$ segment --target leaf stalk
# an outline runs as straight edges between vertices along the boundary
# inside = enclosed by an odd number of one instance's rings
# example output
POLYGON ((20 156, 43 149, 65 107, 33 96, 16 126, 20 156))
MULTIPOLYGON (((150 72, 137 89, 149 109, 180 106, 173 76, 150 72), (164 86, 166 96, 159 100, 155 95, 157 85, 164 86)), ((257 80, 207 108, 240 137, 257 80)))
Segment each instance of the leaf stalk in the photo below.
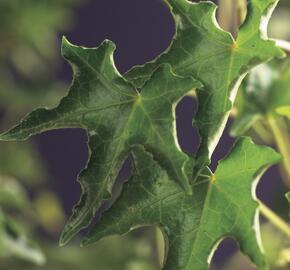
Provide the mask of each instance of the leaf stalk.
POLYGON ((290 42, 284 40, 276 39, 275 38, 276 44, 276 45, 286 52, 289 53, 290 53, 290 42))
POLYGON ((259 207, 260 213, 267 219, 278 229, 282 232, 290 239, 290 228, 286 221, 285 221, 274 212, 267 206, 264 203, 260 202, 259 201, 260 206, 259 207))
POLYGON ((288 136, 283 135, 288 133, 286 132, 285 134, 284 129, 277 118, 272 116, 270 113, 267 118, 268 122, 273 134, 274 139, 278 149, 282 155, 283 157, 283 161, 282 165, 284 170, 287 175, 287 185, 290 186, 290 152, 288 148, 289 142, 288 136))

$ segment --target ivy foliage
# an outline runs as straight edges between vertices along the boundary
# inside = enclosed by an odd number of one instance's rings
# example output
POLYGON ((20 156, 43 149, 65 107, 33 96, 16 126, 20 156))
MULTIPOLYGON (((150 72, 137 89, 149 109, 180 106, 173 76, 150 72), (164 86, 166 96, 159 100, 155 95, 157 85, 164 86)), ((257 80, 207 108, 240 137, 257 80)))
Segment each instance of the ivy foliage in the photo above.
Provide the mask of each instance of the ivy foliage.
POLYGON ((258 224, 253 225, 258 205, 252 196, 251 191, 262 170, 278 161, 280 157, 274 150, 253 144, 250 140, 245 138, 238 141, 228 156, 220 162, 215 173, 205 172, 192 186, 193 192, 191 196, 186 195, 167 175, 149 153, 140 148, 133 150, 133 156, 135 161, 133 176, 125 185, 122 194, 109 211, 104 214, 102 219, 93 229, 84 241, 84 244, 95 242, 107 235, 127 233, 133 228, 143 225, 157 225, 162 228, 167 245, 167 258, 164 269, 168 270, 179 269, 207 269, 213 253, 213 248, 225 236, 233 237, 238 240, 242 252, 249 256, 259 269, 267 269, 259 241, 258 224))
POLYGON ((207 167, 225 126, 240 83, 249 70, 259 64, 278 56, 283 56, 282 51, 276 47, 274 42, 267 39, 266 26, 277 0, 250 0, 246 21, 240 29, 236 40, 228 33, 219 28, 215 19, 216 6, 210 2, 191 3, 185 0, 166 0, 167 4, 176 22, 176 34, 168 50, 152 62, 140 67, 136 67, 123 76, 116 69, 113 58, 114 44, 105 40, 99 47, 90 49, 73 45, 63 38, 62 54, 73 67, 74 79, 69 92, 54 109, 37 109, 25 117, 21 123, 2 135, 0 139, 4 141, 24 140, 34 135, 51 129, 79 127, 87 131, 90 156, 87 166, 78 177, 82 187, 82 196, 66 226, 59 242, 64 245, 83 228, 89 225, 96 212, 106 200, 110 200, 113 186, 118 173, 125 159, 132 153, 134 166, 133 176, 125 186, 121 194, 99 224, 87 237, 84 244, 90 243, 110 234, 122 234, 137 226, 156 224, 162 228, 166 237, 167 258, 164 269, 207 269, 214 248, 224 236, 229 235, 237 239, 243 251, 259 269, 267 269, 259 240, 258 225, 255 218, 258 205, 252 193, 254 184, 263 169, 279 160, 279 156, 269 148, 257 146, 247 139, 240 139, 227 157, 221 161, 214 175, 207 167), (198 128, 201 139, 200 147, 194 158, 182 152, 178 144, 175 127, 175 107, 178 101, 192 89, 197 89, 199 107, 194 122, 198 128))
POLYGON ((247 72, 253 67, 270 59, 275 56, 282 56, 283 52, 275 46, 275 42, 267 40, 267 29, 268 19, 277 1, 273 0, 255 0, 249 1, 247 18, 239 30, 236 41, 229 33, 219 28, 215 20, 216 7, 213 3, 205 2, 195 4, 185 0, 169 0, 165 1, 169 6, 176 21, 176 34, 168 50, 151 63, 147 63, 145 66, 132 68, 125 76, 139 87, 149 78, 154 70, 162 63, 170 63, 175 73, 182 76, 192 76, 202 82, 204 87, 197 91, 199 108, 194 122, 198 129, 202 141, 197 156, 197 169, 208 164, 211 156, 218 142, 231 109, 240 83, 247 72))

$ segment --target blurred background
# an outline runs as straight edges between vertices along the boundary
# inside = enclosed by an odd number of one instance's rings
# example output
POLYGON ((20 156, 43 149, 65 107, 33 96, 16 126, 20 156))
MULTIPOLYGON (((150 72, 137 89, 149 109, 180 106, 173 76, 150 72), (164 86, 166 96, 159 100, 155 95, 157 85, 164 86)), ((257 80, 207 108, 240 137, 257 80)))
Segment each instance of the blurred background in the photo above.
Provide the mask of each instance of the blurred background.
MULTIPOLYGON (((149 228, 139 229, 123 237, 109 237, 90 247, 79 248, 79 238, 64 248, 58 247, 58 238, 64 223, 80 195, 80 187, 76 180, 78 174, 85 165, 88 157, 85 132, 78 129, 67 129, 48 132, 21 143, 0 143, 0 269, 7 270, 67 270, 117 270, 159 270, 163 252, 162 236, 157 228, 149 228)), ((69 66, 60 56, 60 42, 63 34, 74 44, 95 47, 105 39, 109 39, 115 42, 117 46, 115 57, 117 68, 123 73, 134 65, 144 63, 151 60, 167 48, 174 34, 174 22, 167 8, 161 0, 126 0, 120 1, 106 0, 0 0, 0 125, 1 131, 7 130, 27 113, 37 107, 54 107, 67 92, 72 78, 72 72, 69 66)), ((274 166, 265 174, 258 187, 258 198, 287 220, 289 208, 284 195, 290 188, 289 181, 285 180, 283 169, 274 166)), ((241 133, 250 135, 258 142, 276 145, 272 137, 264 131, 259 132, 250 125, 247 130, 237 132, 247 98, 245 86, 241 91, 226 131, 215 153, 212 168, 228 152, 235 139, 229 133, 233 126, 232 135, 241 133)), ((272 269, 289 269, 289 241, 272 225, 262 218, 262 232, 268 260, 272 269)), ((184 151, 194 153, 198 146, 198 134, 192 126, 192 119, 196 111, 196 101, 191 97, 185 97, 176 108, 179 143, 184 151)), ((242 270, 253 269, 248 261, 239 251, 238 245, 232 239, 225 239, 219 247, 214 257, 211 269, 229 269, 242 270)), ((290 5, 288 0, 281 0, 270 25, 270 37, 290 41, 290 5)), ((219 2, 224 13, 218 15, 221 27, 235 33, 232 3, 237 1, 228 0, 219 2)), ((130 175, 129 167, 126 163, 119 176, 121 182, 130 175)), ((289 122, 285 123, 285 133, 289 134, 289 122)), ((285 86, 290 88, 290 77, 285 86)))

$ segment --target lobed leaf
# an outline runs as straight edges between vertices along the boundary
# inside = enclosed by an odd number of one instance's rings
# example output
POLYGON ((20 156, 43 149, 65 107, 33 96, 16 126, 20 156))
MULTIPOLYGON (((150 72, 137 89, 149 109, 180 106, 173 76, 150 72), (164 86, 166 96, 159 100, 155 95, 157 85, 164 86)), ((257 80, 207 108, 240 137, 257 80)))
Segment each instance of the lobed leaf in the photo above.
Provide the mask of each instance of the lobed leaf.
POLYGON ((267 39, 267 25, 271 14, 278 0, 249 0, 247 19, 239 30, 236 40, 228 33, 219 28, 215 18, 216 6, 211 2, 192 3, 186 0, 165 0, 173 14, 176 24, 176 34, 171 45, 166 52, 150 63, 139 67, 135 67, 126 74, 126 78, 139 87, 149 78, 154 70, 162 63, 168 63, 172 66, 175 73, 182 76, 192 76, 202 82, 205 87, 197 91, 198 96, 199 108, 194 122, 198 128, 202 141, 197 156, 197 169, 207 165, 223 131, 235 98, 237 90, 243 78, 251 68, 276 56, 283 57, 283 52, 275 46, 274 42, 267 39))
POLYGON ((89 140, 90 158, 86 168, 79 176, 79 180, 82 186, 83 194, 64 230, 61 239, 62 245, 70 239, 82 228, 89 224, 96 211, 106 199, 110 199, 112 187, 123 163, 129 155, 132 146, 142 144, 167 171, 169 175, 179 183, 187 192, 191 193, 188 176, 185 170, 188 165, 192 164, 191 158, 181 151, 177 141, 175 127, 175 107, 177 102, 194 87, 202 86, 198 81, 190 78, 185 79, 174 75, 168 65, 161 66, 152 76, 143 87, 140 93, 118 73, 113 62, 113 53, 115 46, 112 42, 106 41, 98 48, 90 49, 74 46, 64 39, 62 50, 63 55, 70 63, 74 71, 74 80, 69 93, 54 110, 38 109, 29 114, 20 124, 1 136, 0 140, 24 140, 31 136, 48 130, 60 128, 78 127, 86 130, 89 140))
POLYGON ((82 243, 86 245, 95 242, 104 237, 113 234, 124 234, 139 226, 158 225, 162 229, 166 244, 166 260, 164 270, 188 269, 203 270, 208 268, 213 253, 219 242, 225 237, 233 237, 238 241, 242 252, 247 255, 258 268, 262 270, 267 268, 260 242, 258 218, 258 205, 255 195, 255 187, 262 171, 270 165, 279 161, 280 157, 275 151, 270 148, 253 144, 249 138, 241 138, 236 144, 229 155, 219 163, 217 170, 213 175, 208 171, 205 175, 201 175, 198 180, 193 186, 193 194, 188 197, 170 178, 154 159, 152 155, 140 147, 135 148, 133 153, 135 168, 134 175, 125 185, 120 197, 111 208, 103 216, 100 222, 96 225, 82 243))

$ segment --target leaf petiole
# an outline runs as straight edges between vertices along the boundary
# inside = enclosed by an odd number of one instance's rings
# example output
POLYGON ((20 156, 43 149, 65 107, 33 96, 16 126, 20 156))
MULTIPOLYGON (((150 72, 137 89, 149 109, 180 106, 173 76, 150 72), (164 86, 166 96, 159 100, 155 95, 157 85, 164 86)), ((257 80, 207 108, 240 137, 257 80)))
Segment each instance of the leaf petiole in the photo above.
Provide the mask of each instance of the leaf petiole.
POLYGON ((287 132, 283 132, 284 128, 280 123, 278 119, 269 114, 267 118, 269 125, 271 129, 277 146, 279 150, 283 157, 283 167, 286 174, 287 172, 287 185, 290 186, 290 154, 289 149, 286 148, 289 144, 289 139, 283 134, 287 134, 287 132))
POLYGON ((276 44, 276 45, 285 51, 285 52, 290 53, 290 42, 284 40, 276 39, 275 38, 276 44))
POLYGON ((282 232, 290 239, 290 226, 288 225, 286 221, 285 221, 274 212, 267 206, 265 204, 260 201, 259 202, 259 209, 261 214, 267 219, 277 228, 282 232))

